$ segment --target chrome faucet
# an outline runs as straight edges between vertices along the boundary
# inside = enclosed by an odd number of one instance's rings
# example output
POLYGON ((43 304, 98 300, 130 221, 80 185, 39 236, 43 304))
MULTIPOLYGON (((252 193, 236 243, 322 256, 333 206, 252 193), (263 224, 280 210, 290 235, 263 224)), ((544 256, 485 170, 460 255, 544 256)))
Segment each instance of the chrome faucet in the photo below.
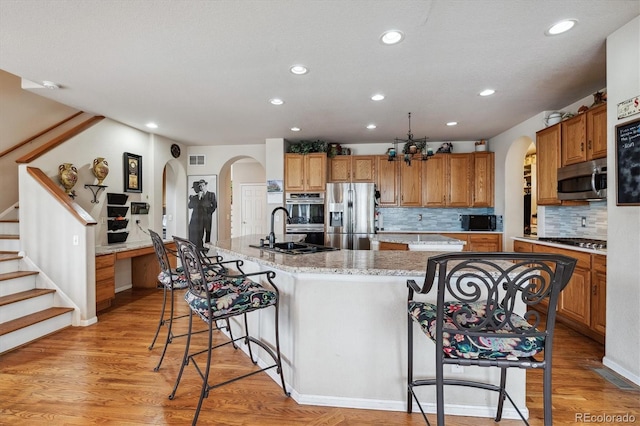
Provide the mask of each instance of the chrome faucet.
POLYGON ((288 212, 286 208, 284 207, 277 207, 272 211, 271 215, 270 232, 267 238, 268 238, 269 248, 274 248, 275 240, 276 240, 274 230, 274 222, 275 214, 278 210, 282 210, 285 214, 287 222, 288 223, 290 223, 290 217, 288 212))

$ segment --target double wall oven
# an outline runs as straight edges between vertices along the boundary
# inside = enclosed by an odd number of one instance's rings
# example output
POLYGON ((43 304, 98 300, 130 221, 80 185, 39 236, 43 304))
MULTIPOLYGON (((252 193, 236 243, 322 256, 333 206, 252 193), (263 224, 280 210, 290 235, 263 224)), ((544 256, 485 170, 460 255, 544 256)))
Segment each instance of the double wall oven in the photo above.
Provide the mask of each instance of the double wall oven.
POLYGON ((325 227, 325 202, 324 193, 285 193, 285 206, 289 215, 289 222, 285 228, 287 234, 306 234, 305 242, 313 244, 324 245, 325 227))

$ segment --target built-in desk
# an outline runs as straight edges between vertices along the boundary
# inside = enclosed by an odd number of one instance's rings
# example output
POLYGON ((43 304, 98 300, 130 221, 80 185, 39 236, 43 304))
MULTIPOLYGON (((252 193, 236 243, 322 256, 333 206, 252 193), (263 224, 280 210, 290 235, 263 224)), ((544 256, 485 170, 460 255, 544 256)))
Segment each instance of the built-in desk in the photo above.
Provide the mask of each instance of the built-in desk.
MULTIPOLYGON (((110 307, 115 296, 117 260, 131 259, 131 285, 135 288, 155 288, 157 284, 157 277, 159 273, 158 261, 152 243, 148 241, 140 241, 96 247, 96 312, 110 307)), ((175 251, 175 243, 171 241, 165 241, 165 246, 175 251)), ((176 262, 175 256, 169 256, 169 260, 175 268, 176 262)))

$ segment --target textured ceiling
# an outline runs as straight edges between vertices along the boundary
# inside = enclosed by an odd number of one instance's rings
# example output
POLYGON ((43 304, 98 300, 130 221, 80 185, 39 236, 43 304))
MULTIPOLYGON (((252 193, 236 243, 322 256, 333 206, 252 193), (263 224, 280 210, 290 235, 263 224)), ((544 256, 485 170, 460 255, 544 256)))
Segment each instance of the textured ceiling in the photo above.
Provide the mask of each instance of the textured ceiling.
POLYGON ((228 1, 0 0, 0 69, 37 83, 47 79, 61 85, 61 90, 29 89, 74 108, 104 115, 147 132, 143 125, 150 120, 159 123, 156 133, 192 145, 256 144, 275 136, 291 140, 316 139, 342 143, 383 142, 407 135, 407 112, 412 112, 413 135, 439 141, 488 139, 541 112, 559 109, 606 86, 605 65, 606 37, 640 14, 640 0, 427 0, 423 1, 379 0, 321 1, 310 0, 228 1), (578 25, 568 33, 553 38, 543 35, 548 26, 564 18, 578 19, 578 25), (397 46, 382 46, 378 37, 389 28, 403 30, 405 40, 397 46), (302 77, 288 73, 290 65, 304 63, 311 71, 302 77), (497 90, 494 96, 480 97, 477 92, 489 87, 497 90), (267 102, 272 97, 284 98, 285 104, 276 108, 267 102), (369 100, 374 93, 383 93, 387 98, 379 103, 369 100), (459 126, 445 127, 447 121, 459 121, 459 126), (364 128, 369 122, 378 125, 374 131, 364 128), (302 127, 302 132, 291 132, 292 125, 302 127))

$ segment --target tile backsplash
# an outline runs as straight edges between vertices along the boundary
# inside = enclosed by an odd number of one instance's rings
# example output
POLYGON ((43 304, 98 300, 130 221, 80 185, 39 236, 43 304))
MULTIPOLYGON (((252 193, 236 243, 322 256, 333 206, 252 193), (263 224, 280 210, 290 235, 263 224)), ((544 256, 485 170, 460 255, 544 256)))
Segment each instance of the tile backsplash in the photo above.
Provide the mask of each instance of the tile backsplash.
POLYGON ((583 206, 546 206, 544 213, 545 237, 551 237, 561 236, 565 237, 582 238, 607 239, 607 201, 599 201, 597 202, 591 202, 587 205, 583 206), (582 218, 585 218, 585 227, 582 227, 582 218))
MULTIPOLYGON (((388 231, 395 231, 456 232, 462 230, 459 215, 468 214, 494 214, 494 208, 472 208, 462 209, 440 208, 415 208, 377 208, 377 225, 381 230, 388 231)), ((502 231, 502 216, 497 216, 497 231, 502 231)))

